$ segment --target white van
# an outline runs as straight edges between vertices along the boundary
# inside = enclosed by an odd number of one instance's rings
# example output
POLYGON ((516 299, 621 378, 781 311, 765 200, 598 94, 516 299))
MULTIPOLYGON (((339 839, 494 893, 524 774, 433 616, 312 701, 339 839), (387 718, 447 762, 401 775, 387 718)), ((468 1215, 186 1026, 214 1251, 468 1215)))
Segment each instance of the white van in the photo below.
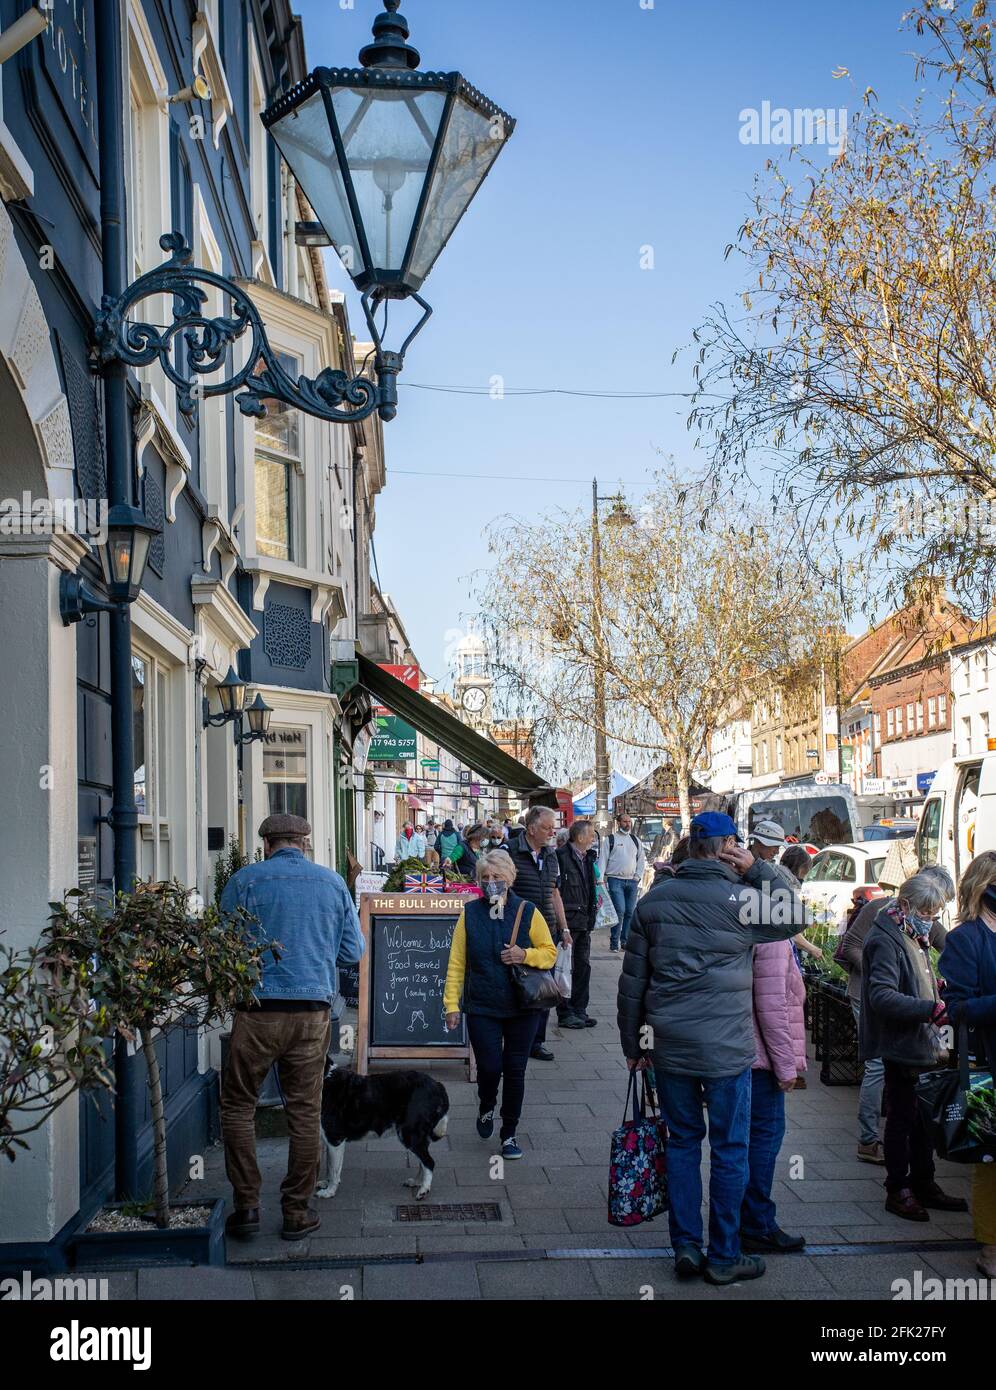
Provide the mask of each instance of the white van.
POLYGON ((771 820, 781 825, 788 836, 822 849, 831 845, 860 843, 863 838, 857 805, 851 787, 832 783, 801 782, 784 784, 772 788, 746 790, 736 795, 730 812, 737 824, 739 834, 746 844, 755 824, 761 820, 771 820))
POLYGON ((996 752, 973 756, 964 756, 947 760, 938 770, 924 804, 914 844, 919 867, 939 863, 951 873, 956 883, 972 859, 983 851, 996 849, 996 752))

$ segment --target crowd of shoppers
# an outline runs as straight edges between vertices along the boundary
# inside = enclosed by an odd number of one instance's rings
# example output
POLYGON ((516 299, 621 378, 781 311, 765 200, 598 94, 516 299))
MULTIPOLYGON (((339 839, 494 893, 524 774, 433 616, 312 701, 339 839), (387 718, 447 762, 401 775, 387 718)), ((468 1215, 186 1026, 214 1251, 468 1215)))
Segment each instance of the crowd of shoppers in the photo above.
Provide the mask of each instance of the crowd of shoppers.
MULTIPOLYGON (((774 821, 757 821, 744 847, 729 816, 701 813, 655 869, 651 888, 636 902, 645 853, 626 816, 600 839, 592 822, 578 821, 558 836, 554 812, 534 806, 516 825, 490 820, 461 829, 446 820, 430 846, 425 827, 408 822, 397 839, 397 858, 421 858, 435 850, 441 862, 476 878, 482 896, 469 899, 454 928, 444 991, 446 1027, 455 1030, 464 1018, 478 1069, 478 1135, 491 1139, 500 1098, 500 1152, 510 1160, 524 1157, 517 1139, 529 1059, 552 1060, 546 1041, 547 1011, 523 1008, 508 966, 554 967, 558 945, 571 946, 572 978, 556 1009, 560 1029, 590 1029, 591 940, 601 899, 607 894, 618 915, 609 950, 624 950, 617 1005, 619 1037, 629 1067, 650 1073, 666 1125, 670 1233, 677 1276, 726 1285, 764 1275, 764 1255, 802 1250, 806 1236, 782 1230, 774 1196, 776 1165, 786 1132, 786 1095, 803 1084, 807 1067, 803 956, 823 953, 800 929, 807 919, 801 891, 812 861, 774 821), (708 1242, 703 1228, 701 1157, 709 1136, 708 1242)), ((957 890, 957 925, 946 932, 942 919, 955 897, 955 884, 940 865, 919 869, 890 896, 855 905, 834 957, 845 970, 864 1071, 858 1103, 858 1159, 884 1167, 885 1207, 900 1219, 926 1223, 932 1211, 964 1212, 969 1203, 941 1188, 917 1084, 921 1074, 949 1063, 953 1035, 981 1062, 996 1058, 996 853, 986 852, 970 863, 957 890)), ((258 1006, 236 1017, 224 1080, 222 1114, 227 1168, 236 1199, 228 1234, 247 1237, 259 1229, 259 1179, 252 1129, 256 1097, 272 1064, 279 1061, 290 1136, 288 1172, 282 1189, 285 1239, 301 1239, 319 1225, 311 1200, 317 1165, 317 1118, 337 960, 358 960, 364 949, 355 908, 339 876, 307 860, 307 823, 279 815, 261 825, 266 857, 232 876, 221 907, 245 906, 282 950, 265 964, 258 1006)), ((980 1273, 996 1279, 996 1163, 978 1163, 973 1172, 972 1210, 980 1273)))

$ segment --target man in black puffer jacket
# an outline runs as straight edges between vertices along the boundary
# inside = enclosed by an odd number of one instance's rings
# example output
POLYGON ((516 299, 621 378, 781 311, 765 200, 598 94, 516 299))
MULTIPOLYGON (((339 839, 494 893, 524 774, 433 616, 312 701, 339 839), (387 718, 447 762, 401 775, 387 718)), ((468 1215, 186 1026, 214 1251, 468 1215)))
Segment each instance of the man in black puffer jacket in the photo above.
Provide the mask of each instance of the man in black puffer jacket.
POLYGON ((736 824, 726 815, 708 811, 691 820, 689 858, 639 902, 632 924, 618 990, 618 1022, 623 1050, 631 1068, 648 1066, 650 1046, 663 1115, 669 1128, 668 1171, 671 1239, 679 1278, 704 1273, 710 1283, 726 1284, 763 1275, 764 1261, 740 1253, 740 1212, 746 1185, 752 1066, 755 1060, 752 950, 756 943, 790 938, 805 923, 801 902, 775 868, 737 845, 736 824), (703 1098, 708 1110, 711 1165, 709 1259, 702 1252, 700 1148, 706 1131, 702 1110, 703 1098))

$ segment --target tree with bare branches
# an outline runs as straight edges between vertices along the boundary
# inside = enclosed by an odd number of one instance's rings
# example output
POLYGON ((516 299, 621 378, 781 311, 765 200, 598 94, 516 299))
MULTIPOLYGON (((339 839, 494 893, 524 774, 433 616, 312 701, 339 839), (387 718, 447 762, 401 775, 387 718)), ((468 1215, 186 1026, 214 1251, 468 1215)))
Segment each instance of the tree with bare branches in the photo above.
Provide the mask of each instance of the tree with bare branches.
POLYGON ((688 482, 674 469, 661 474, 637 521, 622 514, 602 531, 600 576, 593 572, 584 515, 561 513, 532 522, 505 517, 491 528, 490 548, 503 579, 496 585, 493 575, 480 585, 480 605, 490 631, 503 636, 494 644, 493 671, 499 691, 514 693, 520 705, 542 713, 541 756, 552 740, 603 733, 616 747, 638 751, 650 764, 668 762, 677 782, 682 819, 689 820, 688 789, 694 770, 708 762, 710 738, 732 705, 762 679, 781 679, 824 661, 824 647, 835 622, 834 597, 811 587, 807 562, 794 546, 795 522, 778 514, 750 513, 738 503, 713 504, 703 484, 688 482), (606 691, 604 720, 594 697, 597 673, 604 675, 606 691))
POLYGON ((989 0, 926 0, 906 17, 908 28, 934 43, 919 59, 919 72, 934 71, 941 84, 900 119, 883 114, 870 87, 850 125, 846 145, 830 164, 795 150, 781 168, 769 162, 735 246, 748 268, 742 315, 718 305, 698 332, 697 393, 689 424, 709 446, 717 480, 748 479, 798 508, 808 538, 836 529, 843 545, 865 560, 865 589, 892 606, 913 581, 944 574, 965 606, 984 611, 991 605, 996 517, 996 119, 989 0))

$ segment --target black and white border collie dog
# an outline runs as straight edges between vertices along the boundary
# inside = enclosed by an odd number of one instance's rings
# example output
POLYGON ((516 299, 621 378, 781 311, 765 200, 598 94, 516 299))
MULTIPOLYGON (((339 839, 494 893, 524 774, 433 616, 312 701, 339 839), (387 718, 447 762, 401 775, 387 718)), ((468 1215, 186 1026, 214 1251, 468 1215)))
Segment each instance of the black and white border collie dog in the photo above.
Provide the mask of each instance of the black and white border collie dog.
POLYGON ((418 1159, 420 1165, 418 1177, 406 1180, 405 1185, 414 1188, 416 1200, 422 1200, 429 1194, 435 1165, 429 1150, 430 1141, 442 1139, 447 1133, 449 1101, 446 1089, 429 1075, 415 1071, 402 1071, 363 1077, 351 1070, 332 1068, 325 1074, 321 1111, 321 1125, 324 1142, 324 1155, 316 1197, 334 1198, 340 1185, 346 1141, 360 1141, 372 1132, 379 1136, 393 1126, 402 1145, 418 1159))

